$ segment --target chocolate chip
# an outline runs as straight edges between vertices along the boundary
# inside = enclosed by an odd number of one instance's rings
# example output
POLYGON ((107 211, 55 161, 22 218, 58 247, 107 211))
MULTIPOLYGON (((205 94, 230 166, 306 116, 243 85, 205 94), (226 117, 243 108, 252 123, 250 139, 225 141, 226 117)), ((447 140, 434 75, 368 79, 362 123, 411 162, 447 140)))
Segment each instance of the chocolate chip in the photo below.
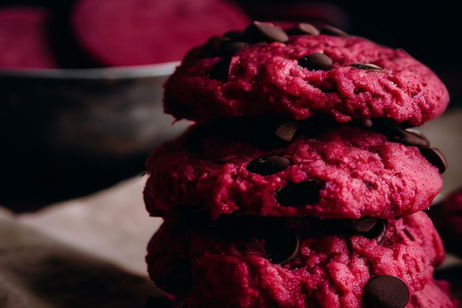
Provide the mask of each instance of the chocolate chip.
POLYGON ((189 291, 192 286, 192 268, 191 263, 187 260, 178 260, 176 265, 168 274, 168 279, 165 285, 160 285, 164 290, 170 293, 177 295, 184 295, 189 291))
POLYGON ((173 306, 173 301, 168 298, 165 296, 157 296, 153 297, 149 297, 146 301, 143 307, 144 308, 172 308, 173 306))
POLYGON ((214 36, 207 41, 205 45, 206 51, 210 52, 212 54, 217 55, 220 51, 223 43, 232 41, 228 38, 218 36, 214 36))
POLYGON ((322 34, 326 34, 334 36, 340 36, 345 37, 349 36, 349 34, 342 30, 336 27, 328 25, 326 25, 322 28, 321 32, 322 34))
POLYGON ((225 55, 231 56, 235 54, 236 52, 240 50, 248 47, 250 45, 246 42, 235 42, 229 41, 231 42, 224 42, 221 47, 221 52, 225 55))
POLYGON ((277 195, 277 199, 280 204, 284 206, 292 206, 299 207, 318 203, 320 198, 319 194, 320 190, 324 188, 324 183, 320 181, 316 180, 309 180, 299 183, 290 183, 280 190, 277 195))
POLYGON ((383 70, 383 68, 377 65, 369 63, 365 63, 367 64, 351 64, 350 66, 358 69, 367 70, 383 70))
POLYGON ((375 276, 369 280, 365 288, 364 297, 364 301, 365 307, 376 308, 403 308, 409 303, 409 290, 406 284, 399 278, 391 276, 375 276))
POLYGON ((272 155, 267 156, 263 156, 256 159, 249 163, 246 169, 251 172, 266 176, 266 175, 270 175, 284 170, 290 165, 290 161, 286 158, 280 156, 272 155))
POLYGON ((378 241, 380 241, 385 233, 387 224, 385 220, 379 219, 376 224, 371 230, 366 233, 365 233, 362 235, 370 239, 375 239, 378 241))
POLYGON ((426 137, 421 133, 418 131, 413 131, 409 130, 401 129, 396 136, 393 137, 394 140, 402 143, 406 145, 412 146, 427 147, 431 144, 430 143, 426 137))
POLYGON ((386 228, 386 222, 380 219, 369 217, 364 217, 364 218, 353 220, 347 220, 346 224, 349 230, 355 234, 363 236, 370 239, 375 239, 380 240, 385 232, 386 228))
POLYGON ((287 121, 277 127, 275 133, 278 138, 286 142, 290 142, 292 141, 301 125, 302 124, 298 121, 287 121))
POLYGON ((366 127, 371 127, 384 134, 391 140, 393 141, 402 143, 406 145, 427 147, 430 144, 423 134, 418 131, 406 129, 403 128, 402 125, 397 123, 390 119, 381 119, 375 119, 368 123, 363 122, 366 127))
POLYGON ((378 221, 378 219, 377 218, 369 217, 364 217, 359 219, 349 220, 347 224, 350 229, 355 232, 360 233, 366 233, 372 230, 376 225, 378 221))
POLYGON ((299 248, 299 240, 297 236, 293 234, 288 231, 282 231, 279 233, 270 235, 266 241, 265 245, 265 249, 271 262, 275 264, 282 264, 287 262, 294 258, 298 254, 299 248))
POLYGON ((230 39, 234 41, 239 41, 243 40, 244 37, 243 32, 239 31, 227 31, 223 36, 230 39))
POLYGON ((327 55, 320 53, 316 53, 309 55, 302 58, 298 60, 298 64, 303 67, 309 69, 310 71, 319 70, 330 70, 332 67, 333 62, 331 58, 330 59, 327 55))
POLYGON ((256 21, 254 21, 251 25, 247 27, 244 33, 245 38, 250 42, 254 43, 263 41, 272 42, 277 41, 275 42, 280 42, 285 43, 290 39, 286 33, 282 28, 272 25, 256 21))
POLYGON ((224 58, 217 62, 212 68, 210 74, 210 78, 216 80, 224 82, 228 81, 228 77, 232 59, 232 57, 224 57, 224 58))
POLYGON ((256 145, 258 147, 264 149, 273 149, 281 147, 287 145, 287 143, 279 138, 276 134, 277 129, 285 119, 277 118, 270 118, 267 117, 263 118, 253 118, 252 122, 241 134, 247 138, 248 138, 249 142, 256 145))
POLYGON ((422 155, 432 164, 437 167, 440 173, 444 173, 446 171, 448 164, 446 159, 444 155, 439 149, 431 147, 420 147, 419 149, 422 155))
POLYGON ((394 120, 387 118, 377 118, 372 120, 373 124, 373 128, 389 137, 397 136, 401 136, 403 132, 403 129, 400 124, 396 123, 394 120))
POLYGON ((368 128, 372 128, 373 126, 373 121, 369 119, 365 119, 363 120, 358 120, 360 121, 359 124, 360 125, 361 125, 368 128))
POLYGON ((310 24, 306 23, 299 23, 294 27, 289 30, 288 33, 294 35, 301 35, 305 34, 314 35, 319 35, 320 33, 320 31, 314 26, 310 24))

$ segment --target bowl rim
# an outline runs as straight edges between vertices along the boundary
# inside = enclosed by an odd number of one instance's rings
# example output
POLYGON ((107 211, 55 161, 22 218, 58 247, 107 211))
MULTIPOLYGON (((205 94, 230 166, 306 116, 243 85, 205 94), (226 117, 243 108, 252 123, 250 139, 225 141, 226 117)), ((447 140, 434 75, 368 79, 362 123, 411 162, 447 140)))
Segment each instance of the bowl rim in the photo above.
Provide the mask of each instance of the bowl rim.
POLYGON ((84 79, 88 80, 99 79, 133 79, 147 77, 164 77, 170 75, 181 62, 175 61, 176 62, 171 62, 149 65, 114 67, 75 69, 17 69, 0 69, 0 77, 31 78, 62 79, 84 79))

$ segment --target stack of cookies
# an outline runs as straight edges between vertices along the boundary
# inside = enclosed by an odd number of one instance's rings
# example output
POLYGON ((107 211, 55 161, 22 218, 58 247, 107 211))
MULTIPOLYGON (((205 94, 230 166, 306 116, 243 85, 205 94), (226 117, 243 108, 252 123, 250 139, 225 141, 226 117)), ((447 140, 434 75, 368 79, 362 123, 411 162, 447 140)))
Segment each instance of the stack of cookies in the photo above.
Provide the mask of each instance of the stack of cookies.
POLYGON ((208 307, 295 307, 349 308, 370 307, 398 308, 407 307, 457 307, 446 283, 433 280, 433 271, 444 259, 444 250, 439 236, 425 212, 442 187, 441 173, 447 168, 444 156, 417 131, 408 129, 439 116, 446 108, 449 98, 445 87, 433 72, 401 50, 384 47, 329 26, 319 29, 306 23, 285 30, 270 24, 255 22, 244 30, 225 33, 190 51, 165 85, 165 110, 179 119, 185 118, 197 122, 183 136, 158 148, 149 158, 147 164, 149 176, 144 193, 147 208, 151 215, 164 217, 165 222, 149 243, 147 261, 151 277, 158 286, 172 295, 175 307, 201 308, 208 307))

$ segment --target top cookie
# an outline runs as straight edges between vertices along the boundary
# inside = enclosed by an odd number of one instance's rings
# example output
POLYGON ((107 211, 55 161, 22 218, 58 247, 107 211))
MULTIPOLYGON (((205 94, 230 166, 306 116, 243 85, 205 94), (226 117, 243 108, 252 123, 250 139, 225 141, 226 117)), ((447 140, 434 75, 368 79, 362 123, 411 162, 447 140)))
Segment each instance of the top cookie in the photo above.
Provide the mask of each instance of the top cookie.
POLYGON ((348 122, 355 119, 390 118, 397 122, 417 126, 440 115, 445 109, 449 100, 447 89, 434 73, 427 67, 413 58, 403 50, 384 47, 360 37, 347 36, 341 32, 329 31, 336 35, 319 34, 317 29, 306 28, 302 31, 315 34, 289 35, 279 28, 256 22, 243 32, 231 32, 222 37, 214 37, 204 45, 190 51, 165 86, 165 110, 179 119, 185 118, 203 123, 215 118, 257 115, 282 115, 297 119, 305 119, 317 114, 327 114, 333 116, 337 122, 348 122))

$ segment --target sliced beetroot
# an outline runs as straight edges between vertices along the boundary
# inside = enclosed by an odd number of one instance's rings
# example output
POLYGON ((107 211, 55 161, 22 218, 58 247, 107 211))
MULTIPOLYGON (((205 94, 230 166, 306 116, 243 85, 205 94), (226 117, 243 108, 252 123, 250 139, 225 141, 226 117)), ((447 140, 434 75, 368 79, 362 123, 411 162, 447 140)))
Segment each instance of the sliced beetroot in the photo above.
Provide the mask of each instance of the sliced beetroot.
POLYGON ((81 0, 75 6, 72 19, 73 26, 77 36, 83 46, 98 59, 107 65, 114 66, 139 65, 181 60, 184 55, 191 47, 205 42, 210 36, 220 34, 232 29, 245 27, 249 21, 246 16, 235 7, 222 0, 173 0, 169 1, 149 0, 81 0))
POLYGON ((47 9, 41 8, 34 8, 19 7, 15 8, 6 8, 0 9, 0 68, 5 69, 32 68, 53 68, 57 67, 49 42, 48 31, 48 24, 50 17, 50 13, 47 9))
POLYGON ((101 63, 85 50, 77 39, 74 34, 73 28, 70 21, 73 7, 73 3, 65 0, 61 5, 53 10, 53 15, 49 23, 49 27, 50 43, 53 49, 54 55, 58 64, 62 68, 92 68, 105 66, 101 63))

